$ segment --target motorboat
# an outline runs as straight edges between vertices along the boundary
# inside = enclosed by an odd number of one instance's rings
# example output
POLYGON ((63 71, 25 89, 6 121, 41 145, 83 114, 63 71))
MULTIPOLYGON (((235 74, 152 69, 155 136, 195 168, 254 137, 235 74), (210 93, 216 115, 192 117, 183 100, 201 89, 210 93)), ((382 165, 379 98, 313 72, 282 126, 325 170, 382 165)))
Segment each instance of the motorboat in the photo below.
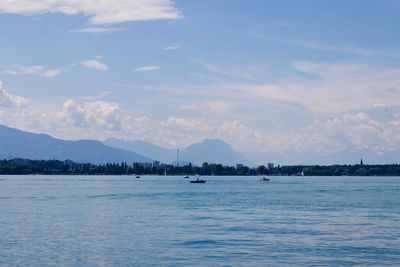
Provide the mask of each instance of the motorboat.
POLYGON ((206 183, 206 180, 202 179, 198 176, 197 175, 196 180, 191 180, 190 183, 206 183))

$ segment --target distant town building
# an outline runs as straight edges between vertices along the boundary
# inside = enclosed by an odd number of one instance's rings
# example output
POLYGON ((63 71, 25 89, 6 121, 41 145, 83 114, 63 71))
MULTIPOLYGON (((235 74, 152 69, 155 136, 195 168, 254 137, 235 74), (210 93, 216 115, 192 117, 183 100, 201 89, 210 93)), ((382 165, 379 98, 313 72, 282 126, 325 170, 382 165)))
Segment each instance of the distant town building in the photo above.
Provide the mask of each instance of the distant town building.
POLYGON ((177 149, 177 156, 176 167, 179 167, 179 149, 177 149))
POLYGON ((149 162, 137 162, 133 163, 134 168, 136 165, 136 167, 138 166, 146 168, 148 168, 152 167, 153 163, 149 162))
POLYGON ((267 163, 267 166, 269 170, 273 169, 274 168, 274 164, 272 163, 267 163))
POLYGON ((160 161, 153 161, 152 166, 155 167, 159 167, 160 165, 160 161))
POLYGON ((153 164, 151 163, 153 162, 144 162, 143 165, 144 168, 151 168, 153 164))
POLYGON ((236 169, 244 168, 242 167, 245 165, 241 164, 236 164, 236 169))

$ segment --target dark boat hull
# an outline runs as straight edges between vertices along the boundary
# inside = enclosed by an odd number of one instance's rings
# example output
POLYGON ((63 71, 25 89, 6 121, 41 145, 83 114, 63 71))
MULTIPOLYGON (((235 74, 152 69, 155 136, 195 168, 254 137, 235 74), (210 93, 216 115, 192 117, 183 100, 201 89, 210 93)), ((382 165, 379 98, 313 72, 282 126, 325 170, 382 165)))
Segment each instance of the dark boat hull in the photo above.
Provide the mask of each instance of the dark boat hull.
POLYGON ((198 180, 200 181, 194 180, 196 181, 190 181, 190 183, 206 183, 206 180, 198 180))

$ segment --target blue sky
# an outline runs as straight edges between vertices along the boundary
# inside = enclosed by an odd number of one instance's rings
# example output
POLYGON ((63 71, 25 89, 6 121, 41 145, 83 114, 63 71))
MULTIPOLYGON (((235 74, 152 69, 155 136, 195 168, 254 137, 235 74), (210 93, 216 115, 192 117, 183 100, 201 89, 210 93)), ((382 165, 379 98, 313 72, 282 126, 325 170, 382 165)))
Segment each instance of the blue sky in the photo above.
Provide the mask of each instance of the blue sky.
POLYGON ((112 136, 128 140, 142 139, 167 147, 183 147, 206 138, 221 138, 259 164, 279 157, 284 164, 286 157, 295 154, 314 154, 326 156, 349 151, 367 150, 378 155, 400 150, 400 33, 400 1, 387 0, 377 1, 218 1, 120 0, 106 1, 36 0, 17 0, 0 3, 0 123, 26 130, 47 133, 63 139, 104 139, 112 136))

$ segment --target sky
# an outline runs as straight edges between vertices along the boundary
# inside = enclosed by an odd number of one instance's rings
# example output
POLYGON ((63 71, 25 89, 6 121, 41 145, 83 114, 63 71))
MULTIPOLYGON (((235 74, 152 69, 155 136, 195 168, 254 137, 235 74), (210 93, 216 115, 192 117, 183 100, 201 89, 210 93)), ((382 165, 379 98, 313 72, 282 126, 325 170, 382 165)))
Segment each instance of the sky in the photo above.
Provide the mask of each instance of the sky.
POLYGON ((182 148, 208 138, 222 139, 255 163, 277 162, 292 163, 289 159, 304 164, 308 155, 314 155, 314 163, 318 163, 318 158, 339 155, 361 155, 356 151, 366 151, 375 155, 389 155, 386 161, 398 162, 400 143, 400 0, 366 0, 333 1, 323 0, 276 1, 270 0, 188 0, 184 1, 156 0, 10 0, 0 2, 0 123, 18 129, 47 134, 64 139, 104 139, 114 137, 126 140, 144 140, 169 148, 182 148))

